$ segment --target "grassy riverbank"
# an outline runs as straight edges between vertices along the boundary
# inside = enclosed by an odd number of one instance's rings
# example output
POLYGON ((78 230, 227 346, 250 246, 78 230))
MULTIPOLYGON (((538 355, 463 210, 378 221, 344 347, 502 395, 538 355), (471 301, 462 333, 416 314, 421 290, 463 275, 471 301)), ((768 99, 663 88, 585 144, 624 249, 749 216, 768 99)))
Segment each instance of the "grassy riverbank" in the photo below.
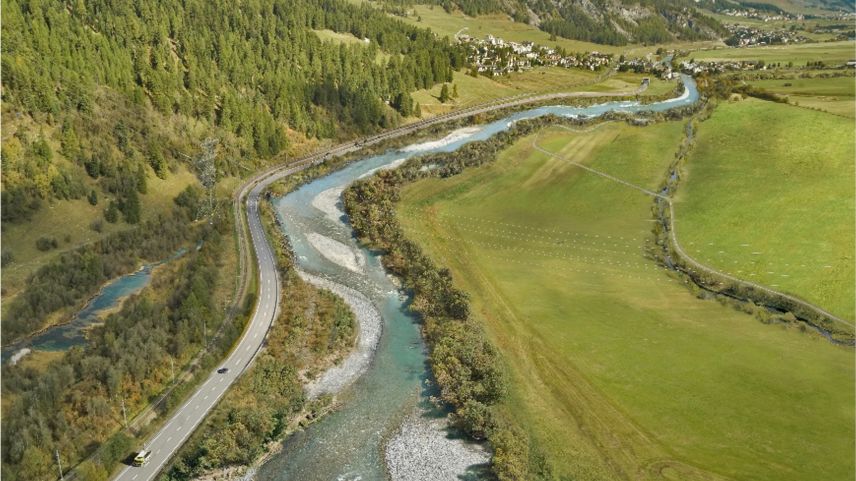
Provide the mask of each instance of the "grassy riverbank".
MULTIPOLYGON (((445 179, 429 178, 403 188, 398 215, 409 236, 438 264, 451 269, 455 285, 471 295, 471 314, 482 324, 504 360, 510 377, 509 394, 501 407, 532 441, 528 479, 537 478, 539 473, 593 480, 632 476, 644 479, 850 479, 853 475, 853 353, 793 327, 766 325, 716 302, 699 300, 645 257, 644 250, 651 229, 650 196, 533 150, 531 135, 503 152, 495 163, 445 179)), ((542 148, 649 189, 657 188, 681 139, 683 124, 667 123, 644 128, 614 124, 599 126, 578 134, 555 127, 536 138, 542 148)))
POLYGON ((699 124, 696 144, 687 161, 685 175, 676 197, 676 234, 685 250, 700 262, 738 277, 795 295, 820 306, 843 318, 852 320, 854 313, 854 215, 853 199, 855 142, 852 120, 829 114, 760 100, 750 99, 720 105, 709 119, 699 124))

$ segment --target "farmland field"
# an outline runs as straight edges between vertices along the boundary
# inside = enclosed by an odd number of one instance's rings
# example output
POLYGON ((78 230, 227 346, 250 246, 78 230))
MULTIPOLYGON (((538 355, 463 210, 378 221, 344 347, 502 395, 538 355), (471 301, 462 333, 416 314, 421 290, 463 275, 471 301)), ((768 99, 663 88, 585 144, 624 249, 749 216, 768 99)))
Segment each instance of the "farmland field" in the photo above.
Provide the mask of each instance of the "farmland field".
POLYGON ((852 76, 844 77, 820 78, 806 78, 766 80, 753 81, 752 84, 778 94, 788 96, 790 103, 853 118, 856 114, 856 99, 854 95, 856 91, 856 79, 852 76))
POLYGON ((542 454, 555 478, 587 480, 631 479, 848 480, 853 478, 854 373, 852 350, 834 346, 817 335, 792 326, 768 325, 715 302, 697 299, 671 275, 657 268, 643 253, 651 228, 651 198, 646 194, 575 167, 569 161, 578 162, 649 189, 657 188, 682 137, 682 123, 666 123, 644 128, 609 123, 577 133, 557 128, 519 140, 490 164, 447 179, 428 178, 404 188, 398 214, 409 238, 416 240, 439 265, 451 268, 456 285, 471 295, 473 318, 481 322, 506 363, 510 391, 501 408, 516 420, 532 441, 534 461, 542 454), (552 157, 534 149, 533 142, 560 156, 552 157))
POLYGON ((789 45, 781 45, 745 48, 721 48, 691 52, 690 57, 700 60, 713 61, 727 61, 731 60, 740 61, 763 61, 767 63, 784 63, 792 62, 796 66, 802 66, 809 62, 822 61, 830 65, 840 65, 854 58, 854 48, 856 44, 852 41, 838 41, 789 45))
POLYGON ((797 295, 849 320, 854 316, 854 207, 853 196, 854 174, 854 133, 852 119, 756 99, 719 105, 710 119, 700 124, 697 142, 687 164, 687 175, 678 191, 676 207, 676 233, 683 246, 700 261, 740 277, 797 295))

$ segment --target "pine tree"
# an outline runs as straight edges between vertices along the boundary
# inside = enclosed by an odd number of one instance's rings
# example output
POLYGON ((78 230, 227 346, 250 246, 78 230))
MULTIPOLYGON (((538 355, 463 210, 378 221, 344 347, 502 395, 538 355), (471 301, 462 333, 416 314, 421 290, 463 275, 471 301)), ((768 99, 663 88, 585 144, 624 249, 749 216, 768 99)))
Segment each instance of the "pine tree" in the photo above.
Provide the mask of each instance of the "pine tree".
POLYGON ((450 100, 450 96, 449 89, 447 84, 443 84, 440 93, 439 100, 441 103, 445 103, 449 101, 450 100))
POLYGON ((90 204, 94 206, 98 204, 98 198, 97 193, 93 188, 88 195, 88 200, 90 204))
POLYGON ((125 221, 130 224, 136 224, 140 222, 141 216, 141 208, 138 194, 136 189, 130 189, 127 196, 122 204, 125 221))
POLYGON ((136 187, 137 191, 141 194, 147 194, 147 179, 145 167, 141 165, 137 170, 136 179, 136 187))
POLYGON ((117 223, 119 215, 119 211, 117 206, 115 202, 111 200, 107 208, 104 213, 104 218, 107 222, 112 223, 117 223))

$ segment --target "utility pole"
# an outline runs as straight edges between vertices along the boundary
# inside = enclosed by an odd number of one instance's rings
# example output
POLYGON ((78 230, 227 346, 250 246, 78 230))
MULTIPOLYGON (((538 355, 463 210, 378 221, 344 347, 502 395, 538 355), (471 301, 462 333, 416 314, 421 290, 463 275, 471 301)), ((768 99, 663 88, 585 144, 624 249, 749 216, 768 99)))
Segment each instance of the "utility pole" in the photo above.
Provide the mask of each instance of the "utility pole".
POLYGON ((64 481, 64 477, 60 459, 60 457, 58 449, 56 449, 55 452, 56 459, 58 466, 61 481, 64 481))
POLYGON ((217 180, 215 160, 216 158, 216 147, 219 142, 219 138, 208 138, 201 144, 202 152, 194 161, 195 166, 197 171, 197 175, 206 191, 207 198, 201 217, 209 217, 210 224, 214 215, 214 188, 217 180))
POLYGON ((121 405, 124 422, 125 427, 127 430, 128 426, 128 422, 127 420, 126 409, 124 399, 122 396, 121 401, 121 405))

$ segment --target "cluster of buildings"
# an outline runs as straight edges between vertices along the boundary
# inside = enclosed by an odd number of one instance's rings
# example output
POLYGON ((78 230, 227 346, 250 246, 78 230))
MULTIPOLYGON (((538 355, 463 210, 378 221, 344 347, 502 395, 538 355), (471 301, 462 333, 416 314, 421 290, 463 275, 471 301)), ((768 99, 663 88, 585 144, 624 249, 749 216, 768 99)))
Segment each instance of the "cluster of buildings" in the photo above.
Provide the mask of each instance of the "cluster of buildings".
POLYGON ((717 12, 726 16, 758 19, 766 22, 792 20, 802 20, 804 19, 803 15, 793 15, 783 12, 779 12, 773 13, 765 11, 761 11, 749 8, 751 9, 727 9, 717 12))
POLYGON ((490 75, 502 75, 541 66, 556 66, 568 68, 578 68, 592 70, 598 70, 608 65, 613 55, 600 53, 596 51, 578 54, 571 54, 555 49, 537 45, 528 41, 519 43, 507 41, 488 34, 484 39, 480 39, 466 35, 461 35, 457 38, 466 48, 468 60, 479 73, 490 75))
POLYGON ((754 61, 696 61, 692 60, 690 61, 684 61, 680 63, 680 70, 685 73, 695 75, 706 73, 719 73, 735 71, 762 70, 766 70, 767 66, 764 62, 754 61))
POLYGON ((739 47, 759 45, 773 45, 803 43, 811 41, 810 39, 794 31, 785 29, 769 30, 763 30, 751 27, 740 25, 725 25, 726 29, 732 34, 725 42, 727 45, 739 47))
POLYGON ((638 58, 626 59, 622 56, 619 60, 617 68, 620 72, 631 71, 637 73, 647 73, 665 80, 670 80, 677 77, 677 73, 672 70, 671 60, 672 56, 670 55, 664 60, 657 60, 649 56, 642 58, 638 58))

